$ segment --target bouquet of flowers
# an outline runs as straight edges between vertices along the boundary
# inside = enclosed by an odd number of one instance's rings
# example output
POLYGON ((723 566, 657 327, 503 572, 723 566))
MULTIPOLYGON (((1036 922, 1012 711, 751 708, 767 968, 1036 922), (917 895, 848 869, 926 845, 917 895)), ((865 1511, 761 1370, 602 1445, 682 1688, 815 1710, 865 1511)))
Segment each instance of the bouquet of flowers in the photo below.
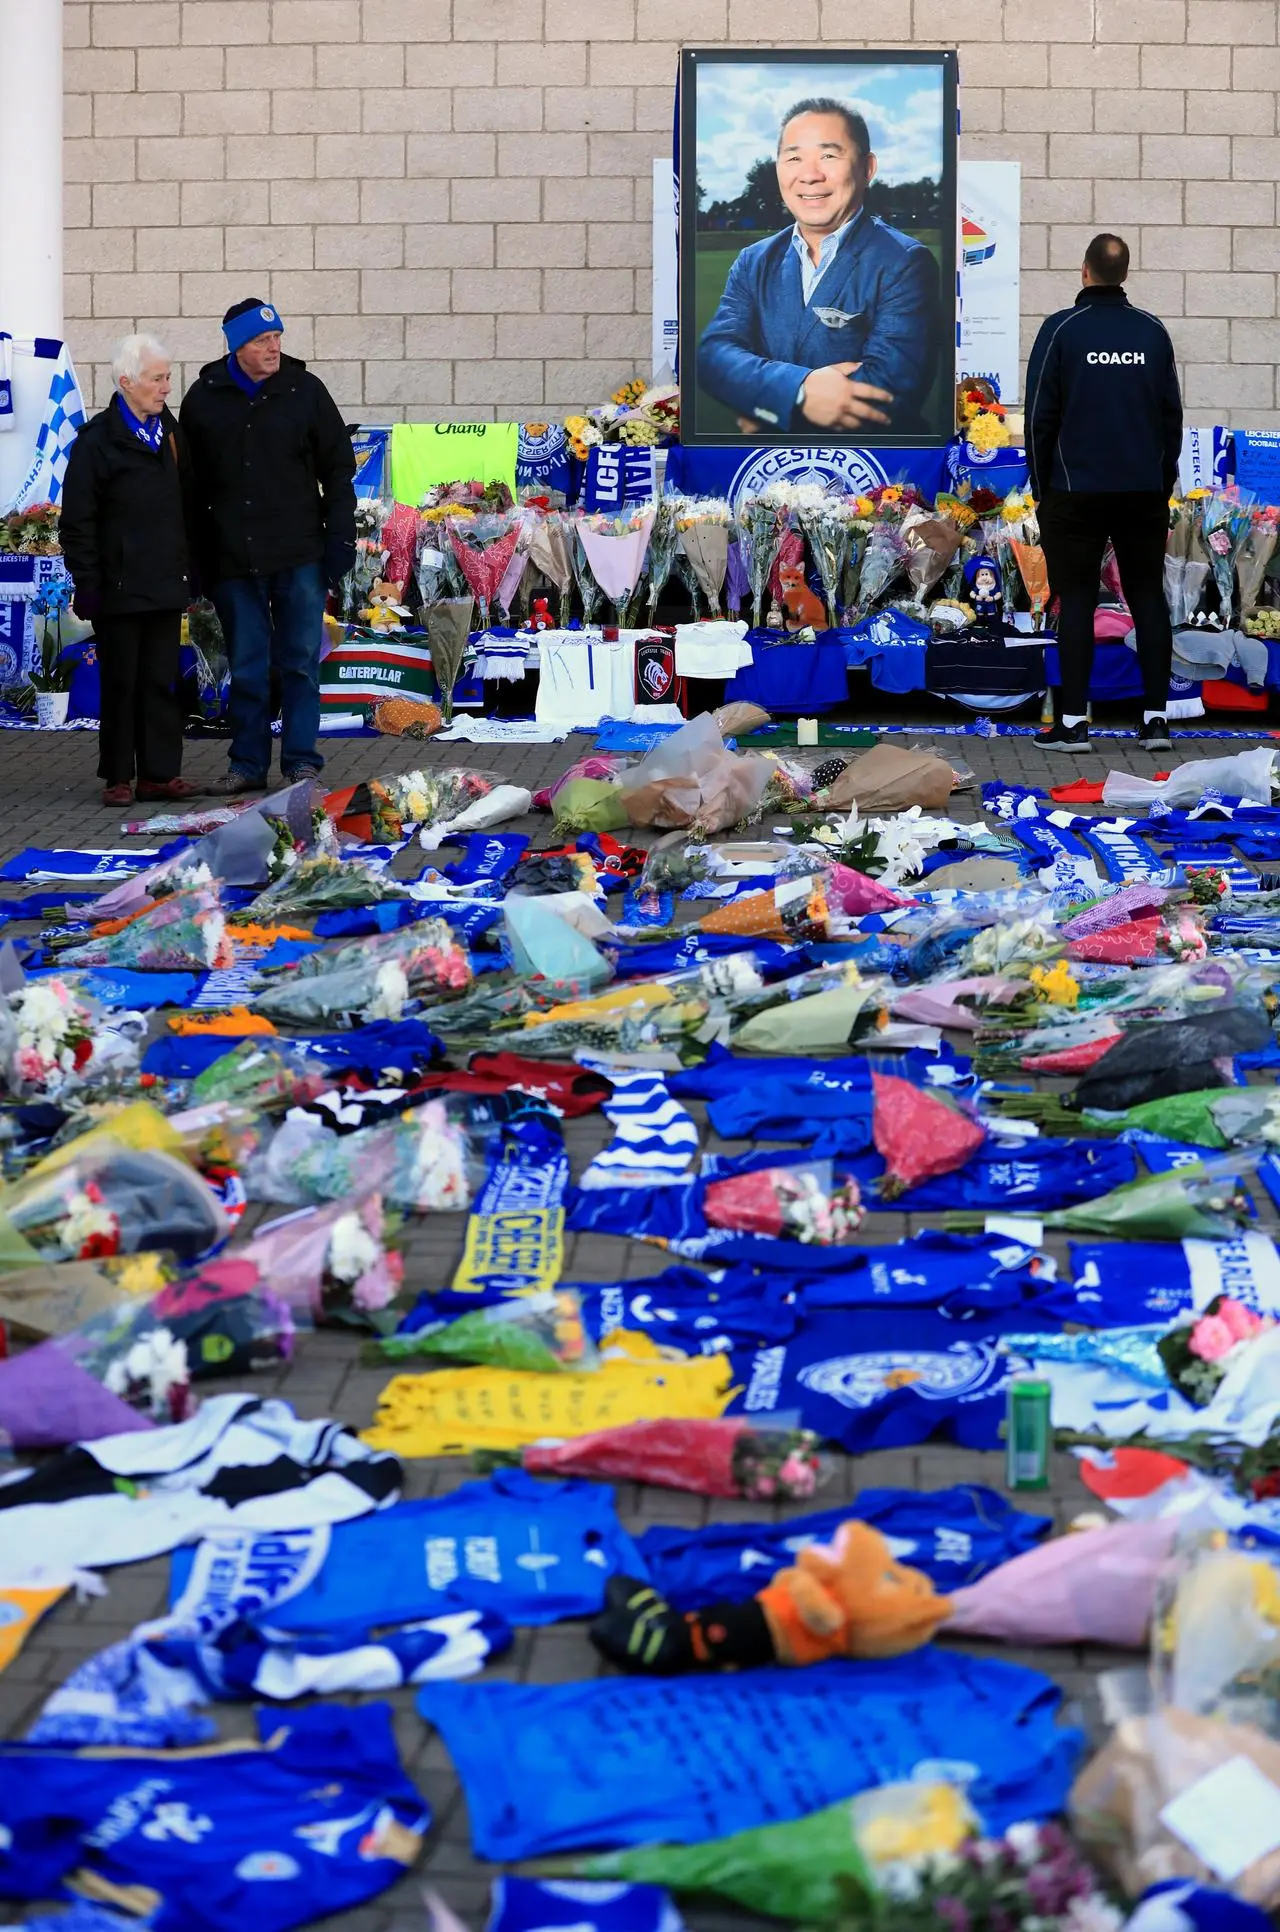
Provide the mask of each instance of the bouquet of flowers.
POLYGON ((697 923, 701 931, 738 934, 745 939, 768 938, 791 944, 820 943, 830 938, 828 906, 823 875, 817 871, 808 876, 785 880, 771 888, 743 895, 704 917, 697 923))
POLYGON ((1201 505, 1200 527, 1219 601, 1221 625, 1230 627, 1234 605, 1236 566, 1241 549, 1250 530, 1252 501, 1232 488, 1212 492, 1203 499, 1201 505))
POLYGON ((1202 528, 1203 503, 1209 492, 1197 490, 1170 501, 1170 525, 1164 564, 1165 593, 1174 629, 1185 628, 1197 606, 1211 563, 1202 528))
POLYGON ((602 599, 603 592, 593 573, 589 556, 582 538, 580 520, 575 515, 571 523, 571 554, 573 575, 582 605, 584 622, 589 627, 595 623, 602 599))
POLYGON ((1026 489, 1009 492, 1001 507, 1001 566, 1006 585, 1006 609, 1012 609, 1009 578, 1013 569, 1017 571, 1011 587, 1015 593, 1019 577, 1025 587, 1037 631, 1041 628, 1050 597, 1046 558, 1040 541, 1040 531, 1034 500, 1026 489))
POLYGON ((1014 1824, 1001 1839, 972 1835, 957 1849, 875 1861, 875 1836, 870 1840, 872 1882, 877 1896, 867 1913, 855 1909, 837 1928, 841 1932, 891 1923, 894 1932, 1017 1932, 1034 1926, 1037 1932, 1121 1932, 1128 1915, 1109 1899, 1101 1880, 1065 1832, 1055 1824, 1014 1824))
POLYGON ((364 941, 334 952, 310 955, 308 972, 295 971, 283 984, 262 991, 254 1001, 255 1010, 276 1021, 346 1025, 381 1019, 399 1021, 409 1000, 426 994, 444 998, 466 992, 473 979, 468 954, 455 940, 451 928, 442 920, 428 919, 385 937, 376 950, 364 941))
POLYGON ((879 1190, 882 1199, 891 1200, 932 1178, 952 1172, 963 1166, 984 1143, 987 1131, 981 1122, 941 1095, 916 1086, 904 1078, 873 1073, 873 1142, 887 1165, 879 1190))
POLYGON ((616 514, 604 512, 581 512, 575 520, 578 543, 595 582, 613 602, 620 626, 625 625, 632 600, 640 583, 656 511, 651 503, 625 508, 616 514))
POLYGON ((579 460, 585 460, 591 448, 606 443, 620 443, 635 446, 655 445, 679 436, 679 390, 675 384, 646 384, 642 378, 634 377, 614 391, 608 402, 587 412, 566 417, 564 425, 573 453, 579 460))
POLYGON ((960 433, 973 451, 986 452, 1009 446, 1013 439, 1006 423, 1006 410, 1000 401, 997 385, 983 378, 972 378, 957 386, 956 410, 960 433))
POLYGON ((1280 509, 1269 505, 1257 505, 1252 510, 1248 527, 1237 551, 1236 570, 1241 612, 1247 614, 1254 611, 1268 565, 1280 540, 1280 509))
POLYGON ((383 529, 394 507, 392 502, 374 498, 357 499, 355 515, 355 557, 351 568, 344 577, 338 591, 339 611, 344 623, 358 622, 360 612, 367 606, 374 584, 382 577, 386 556, 382 535, 383 529))
POLYGON ((82 1072, 92 1061, 94 1020, 89 1008, 76 999, 62 979, 54 978, 29 983, 0 1005, 0 1051, 6 1083, 11 1093, 21 1097, 56 1094, 72 1076, 82 1072))
POLYGON ((961 546, 961 532, 950 520, 921 509, 913 509, 903 518, 902 535, 906 549, 905 564, 907 574, 917 597, 924 598, 942 579, 961 546))
POLYGON ((467 518, 450 517, 446 525, 454 556, 479 607, 482 628, 490 623, 490 605, 495 600, 523 532, 524 518, 522 512, 505 512, 500 514, 488 513, 467 518))
POLYGON ((727 503, 720 499, 681 499, 676 509, 676 526, 678 534, 678 552, 683 552, 696 586, 704 595, 712 617, 720 616, 727 568, 731 512, 727 503))
POLYGON ((58 531, 60 510, 53 502, 45 501, 8 512, 0 517, 0 551, 29 555, 57 555, 61 553, 58 531))
POLYGON ((68 966, 107 966, 157 972, 194 971, 199 973, 232 965, 235 957, 216 885, 205 885, 172 893, 119 923, 109 921, 89 940, 66 951, 62 958, 68 966))
POLYGON ((890 516, 878 517, 871 526, 862 560, 854 620, 860 620, 882 598, 906 564, 907 548, 900 523, 890 516))
POLYGON ((318 851, 303 857, 260 894, 243 912, 234 916, 232 925, 329 910, 360 908, 406 896, 403 886, 359 859, 342 859, 329 853, 318 851))
POLYGON ((746 552, 746 563, 753 601, 753 627, 759 628, 763 622, 765 598, 771 574, 789 522, 788 510, 781 504, 762 495, 744 499, 736 511, 735 524, 740 543, 746 552))
POLYGON ((709 1225, 738 1232, 789 1238, 824 1246, 852 1241, 864 1217, 858 1183, 853 1179, 834 1187, 832 1163, 816 1160, 787 1167, 766 1168, 708 1183, 702 1204, 709 1225))
POLYGON ((561 1287, 530 1295, 524 1295, 404 1334, 387 1337, 368 1352, 375 1362, 418 1357, 545 1373, 594 1368, 600 1360, 583 1324, 581 1299, 576 1290, 561 1287))
POLYGON ((571 522, 557 510, 538 517, 530 529, 528 549, 530 562, 555 588, 558 594, 559 620, 562 627, 567 624, 574 576, 575 544, 571 522))
POLYGON ((444 1100, 431 1100, 412 1110, 391 1125, 362 1128, 347 1134, 334 1133, 317 1114, 292 1113, 250 1169, 246 1181, 251 1197, 294 1205, 339 1202, 377 1190, 391 1207, 407 1212, 451 1211, 468 1207, 476 1185, 466 1131, 450 1117, 444 1100))
POLYGON ((462 598, 442 598, 433 603, 424 613, 433 670, 439 692, 441 715, 446 725, 452 721, 454 689, 461 674, 469 643, 473 598, 468 595, 462 598))
POLYGON ((90 1259, 154 1249, 171 1251, 184 1261, 196 1260, 225 1238, 230 1229, 226 1214, 208 1185, 183 1161, 163 1152, 131 1149, 104 1135, 73 1154, 58 1167, 33 1170, 0 1197, 0 1229, 17 1240, 23 1266, 35 1257, 44 1260, 90 1259))
POLYGON ((648 623, 653 624, 659 599, 671 575, 678 543, 677 519, 680 507, 680 499, 665 496, 658 499, 646 558, 648 623))
POLYGON ((1158 1352, 1171 1382, 1187 1400, 1200 1407, 1208 1406, 1228 1371, 1260 1336, 1276 1327, 1275 1319, 1258 1315, 1233 1297, 1219 1294, 1197 1315, 1171 1329, 1158 1343, 1158 1352))
POLYGON ((640 1421, 598 1431, 566 1442, 529 1444, 509 1457, 534 1474, 617 1482, 636 1481, 701 1495, 752 1500, 808 1499, 827 1475, 816 1453, 817 1440, 809 1431, 755 1427, 738 1418, 640 1421))
POLYGON ((403 1256, 384 1247, 384 1220, 381 1196, 375 1193, 339 1215, 330 1226, 321 1276, 318 1320, 364 1323, 387 1310, 398 1295, 403 1279, 403 1256))
POLYGON ((823 495, 819 501, 805 501, 797 505, 795 513, 802 533, 808 543, 821 580, 826 601, 829 627, 835 628, 839 620, 838 602, 853 546, 854 522, 851 506, 854 500, 823 495))

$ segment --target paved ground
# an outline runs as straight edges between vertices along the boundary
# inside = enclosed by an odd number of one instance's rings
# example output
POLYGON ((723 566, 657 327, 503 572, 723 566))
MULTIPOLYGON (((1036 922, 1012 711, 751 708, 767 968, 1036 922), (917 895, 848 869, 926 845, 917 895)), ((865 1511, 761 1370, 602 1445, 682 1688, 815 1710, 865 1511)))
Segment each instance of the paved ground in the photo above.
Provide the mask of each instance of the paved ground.
MULTIPOLYGON (((436 1815, 425 1864, 371 1906, 323 1922, 344 1932, 408 1932, 425 1924, 420 1890, 424 1876, 472 1928, 482 1925, 492 1869, 471 1858, 466 1809, 443 1744, 418 1718, 410 1690, 393 1695, 402 1757, 436 1815)), ((0 859, 28 844, 102 846, 121 844, 119 815, 100 807, 93 736, 0 732, 0 859)), ((164 1605, 167 1561, 157 1560, 108 1573, 109 1595, 86 1605, 60 1604, 0 1680, 0 1737, 21 1738, 50 1689, 82 1658, 125 1634, 164 1605)), ((958 712, 937 707, 913 713, 876 708, 865 722, 910 720, 920 725, 922 742, 969 764, 978 780, 1057 784, 1076 776, 1099 778, 1111 764, 1151 776, 1159 761, 1138 751, 1133 739, 1103 741, 1103 751, 1088 758, 1045 757, 1025 739, 929 738, 928 724, 957 721, 958 712)), ((336 741, 327 747, 327 777, 335 784, 423 763, 458 762, 500 767, 506 779, 534 787, 564 769, 588 742, 580 736, 556 747, 427 747, 390 741, 336 741)), ((358 1342, 344 1332, 304 1336, 293 1363, 275 1385, 306 1416, 335 1415, 357 1428, 369 1424, 386 1372, 358 1366, 358 1342)), ((923 1490, 965 1480, 1004 1488, 1001 1458, 939 1446, 841 1459, 821 1504, 854 1499, 861 1487, 894 1485, 923 1490)), ((491 1675, 531 1682, 573 1682, 604 1671, 579 1624, 523 1633, 491 1675)), ((704 1501, 654 1489, 629 1486, 618 1495, 620 1515, 629 1526, 762 1519, 763 1506, 704 1501)), ((662 1253, 607 1236, 570 1236, 566 1277, 603 1280, 656 1273, 666 1262, 662 1253)), ((462 1217, 441 1215, 418 1223, 407 1246, 407 1282, 420 1289, 448 1280, 461 1251, 462 1217)), ((1018 1657, 1054 1676, 1091 1725, 1097 1720, 1093 1684, 1099 1670, 1118 1660, 1101 1651, 1017 1652, 1018 1657)), ((412 1497, 443 1494, 471 1474, 462 1463, 439 1461, 408 1464, 405 1494, 412 1497)), ((1062 1524, 1090 1502, 1066 1456, 1057 1458, 1048 1508, 1062 1524)), ((575 1176, 609 1137, 608 1125, 595 1116, 568 1125, 566 1136, 575 1176)), ((938 1223, 938 1217, 871 1214, 864 1233, 869 1242, 891 1241, 938 1223)), ((187 775, 208 777, 222 769, 224 748, 209 741, 188 745, 187 775)), ((1231 743, 1191 740, 1160 763, 1245 749, 1244 739, 1231 743)), ((249 1735, 252 1729, 249 1707, 222 1706, 217 1711, 223 1735, 249 1735)), ((749 1921, 692 1909, 688 1922, 706 1932, 749 1921)), ((542 816, 524 824, 537 843, 553 844, 549 820, 542 816)), ((976 815, 976 792, 952 801, 957 817, 976 815)), ((707 1149, 741 1147, 717 1141, 694 1102, 707 1149)))

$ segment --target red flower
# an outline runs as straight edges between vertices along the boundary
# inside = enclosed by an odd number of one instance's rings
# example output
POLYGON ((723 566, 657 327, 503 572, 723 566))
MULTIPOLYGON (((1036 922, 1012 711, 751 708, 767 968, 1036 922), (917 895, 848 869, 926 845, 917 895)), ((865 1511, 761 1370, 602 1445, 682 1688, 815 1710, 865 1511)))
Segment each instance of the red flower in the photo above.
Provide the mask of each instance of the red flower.
POLYGON ((119 1239, 118 1230, 110 1233, 93 1234, 89 1237, 80 1250, 79 1258, 88 1260, 112 1257, 119 1252, 119 1239))
POLYGON ((1280 1496, 1280 1471, 1273 1471, 1254 1479, 1251 1486, 1253 1497, 1257 1500, 1267 1500, 1280 1496))
POLYGON ((78 1071, 89 1061, 92 1056, 93 1049, 92 1040, 85 1038, 76 1042, 73 1051, 74 1068, 78 1071))
POLYGON ((91 1180, 86 1182, 84 1189, 85 1196, 94 1204, 101 1204, 104 1199, 103 1191, 99 1183, 91 1180))

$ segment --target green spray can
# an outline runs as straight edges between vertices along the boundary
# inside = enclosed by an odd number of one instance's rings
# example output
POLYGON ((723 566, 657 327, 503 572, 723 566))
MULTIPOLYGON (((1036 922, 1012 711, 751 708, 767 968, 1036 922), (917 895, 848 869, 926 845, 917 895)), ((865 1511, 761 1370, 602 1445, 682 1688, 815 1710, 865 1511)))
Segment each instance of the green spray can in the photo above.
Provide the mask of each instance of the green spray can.
POLYGON ((1051 1418, 1051 1385, 1045 1380, 1018 1380, 1008 1388, 1006 1412, 1006 1484, 1011 1491, 1040 1490, 1049 1487, 1049 1464, 1052 1441, 1051 1418))

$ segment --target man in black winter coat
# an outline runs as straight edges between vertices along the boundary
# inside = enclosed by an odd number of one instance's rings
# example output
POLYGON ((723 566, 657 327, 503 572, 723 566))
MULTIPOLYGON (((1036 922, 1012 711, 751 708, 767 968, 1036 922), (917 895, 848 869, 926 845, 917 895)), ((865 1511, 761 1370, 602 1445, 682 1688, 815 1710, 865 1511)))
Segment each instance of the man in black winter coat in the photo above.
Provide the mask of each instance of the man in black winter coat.
POLYGON ((326 591, 338 584, 354 560, 354 454, 343 420, 323 383, 301 361, 281 354, 282 321, 272 304, 246 300, 232 307, 222 321, 229 354, 205 366, 184 399, 179 417, 191 451, 196 509, 193 537, 201 580, 216 607, 227 642, 231 671, 229 771, 209 789, 221 795, 265 788, 271 765, 271 672, 279 675, 283 716, 280 762, 287 783, 318 772, 324 763, 318 752, 320 651, 326 591))
POLYGON ((182 615, 190 599, 184 498, 191 476, 181 431, 167 404, 172 369, 166 350, 151 336, 133 335, 119 343, 113 362, 115 390, 109 405, 81 429, 71 449, 62 497, 59 538, 75 585, 74 608, 94 623, 100 681, 99 776, 105 781, 104 804, 125 807, 133 800, 136 774, 138 799, 184 799, 202 789, 182 778, 182 715, 176 692, 182 615))
POLYGON ((1094 650, 1094 620, 1106 542, 1112 542, 1126 602, 1134 623, 1145 698, 1140 742, 1148 750, 1168 749, 1166 714, 1173 636, 1162 582, 1170 497, 1176 482, 1182 435, 1182 408, 1173 343, 1159 319, 1130 305, 1122 286, 1129 268, 1129 249, 1120 237, 1101 233, 1089 243, 1082 270, 1082 287, 1073 308, 1051 315, 1040 330, 1028 362, 1026 433, 1031 477, 1052 593, 1059 598, 1060 703, 1056 723, 1038 734, 1035 742, 1048 751, 1088 751, 1087 705, 1094 650))

